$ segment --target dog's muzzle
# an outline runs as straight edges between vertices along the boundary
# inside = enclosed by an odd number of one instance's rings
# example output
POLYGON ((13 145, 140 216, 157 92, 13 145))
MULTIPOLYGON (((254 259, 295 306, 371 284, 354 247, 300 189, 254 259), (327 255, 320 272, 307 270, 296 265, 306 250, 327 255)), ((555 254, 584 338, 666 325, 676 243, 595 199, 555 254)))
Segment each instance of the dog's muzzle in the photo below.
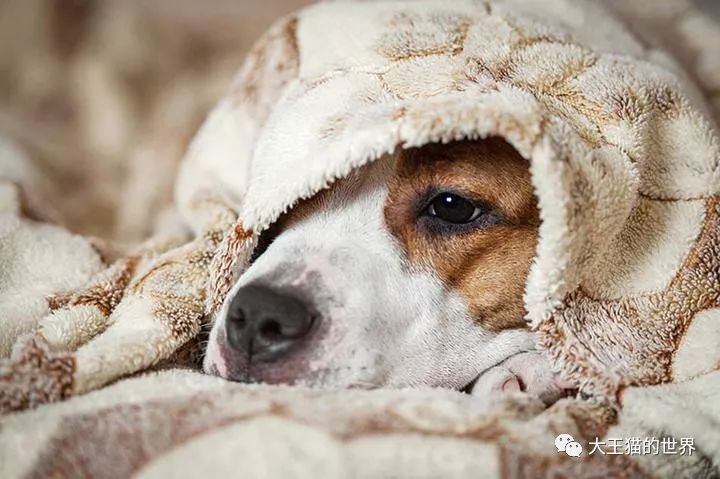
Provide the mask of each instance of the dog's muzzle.
POLYGON ((245 356, 254 364, 279 360, 300 346, 312 330, 317 318, 305 302, 289 294, 268 287, 250 284, 239 289, 229 305, 225 323, 227 343, 237 354, 245 356))

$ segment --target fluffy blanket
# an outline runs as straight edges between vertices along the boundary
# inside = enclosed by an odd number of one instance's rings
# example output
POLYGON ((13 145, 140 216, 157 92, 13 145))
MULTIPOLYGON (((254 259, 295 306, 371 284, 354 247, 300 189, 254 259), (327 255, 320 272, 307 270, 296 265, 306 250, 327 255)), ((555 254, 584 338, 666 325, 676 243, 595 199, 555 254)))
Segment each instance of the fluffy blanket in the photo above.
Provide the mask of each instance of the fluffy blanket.
MULTIPOLYGON (((556 369, 579 387, 580 395, 547 409, 517 397, 492 414, 480 413, 467 396, 441 391, 327 392, 234 385, 192 373, 169 372, 128 380, 67 402, 5 417, 1 424, 3 477, 47 474, 101 476, 220 473, 242 469, 259 477, 283 476, 288 471, 306 471, 307 477, 454 477, 474 473, 485 476, 609 476, 717 477, 720 463, 720 409, 712 398, 720 392, 720 149, 709 88, 716 88, 718 47, 687 40, 690 24, 717 34, 718 28, 685 3, 611 8, 597 1, 499 1, 322 3, 281 20, 256 44, 231 90, 212 113, 189 150, 176 185, 177 206, 192 238, 170 232, 118 254, 60 228, 28 219, 24 181, 3 170, 0 202, 0 261, 4 274, 0 281, 0 354, 7 356, 0 369, 0 411, 19 411, 95 390, 119 378, 171 361, 192 362, 196 337, 216 313, 232 283, 247 265, 258 238, 284 211, 362 165, 403 147, 470 138, 503 137, 528 159, 541 210, 540 240, 525 292, 527 318, 556 369), (590 440, 692 438, 693 447, 675 455, 637 454, 590 454, 590 440), (554 441, 558 433, 570 433, 585 449, 578 459, 556 451, 554 441), (654 42, 660 24, 670 37, 684 39, 677 62, 654 42), (691 76, 711 77, 698 87, 691 76), (678 62, 697 62, 684 71, 678 62)), ((3 164, 22 164, 20 156, 4 153, 3 164)))

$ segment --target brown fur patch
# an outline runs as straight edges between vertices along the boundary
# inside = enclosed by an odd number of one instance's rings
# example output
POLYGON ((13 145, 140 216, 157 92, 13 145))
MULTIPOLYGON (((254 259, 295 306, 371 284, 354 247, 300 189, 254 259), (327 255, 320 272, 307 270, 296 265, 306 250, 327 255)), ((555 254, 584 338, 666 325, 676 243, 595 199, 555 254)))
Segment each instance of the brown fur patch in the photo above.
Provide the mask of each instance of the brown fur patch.
POLYGON ((448 287, 457 291, 465 300, 471 312, 482 325, 492 330, 498 330, 525 326, 523 296, 527 274, 534 256, 537 241, 539 218, 527 161, 502 139, 492 138, 479 142, 464 141, 446 145, 434 144, 404 151, 400 157, 395 176, 391 182, 385 212, 385 220, 391 231, 404 246, 410 263, 432 267, 448 287), (468 197, 485 202, 502 219, 496 224, 460 233, 444 233, 430 232, 418 227, 418 200, 429 188, 463 191, 468 197))

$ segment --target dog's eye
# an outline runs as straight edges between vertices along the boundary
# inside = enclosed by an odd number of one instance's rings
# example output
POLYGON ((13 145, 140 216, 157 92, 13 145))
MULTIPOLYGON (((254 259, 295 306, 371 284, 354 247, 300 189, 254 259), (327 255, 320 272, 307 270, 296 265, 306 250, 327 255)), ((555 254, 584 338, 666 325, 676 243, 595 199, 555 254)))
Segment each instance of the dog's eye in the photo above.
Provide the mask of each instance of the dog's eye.
POLYGON ((471 201, 456 194, 446 192, 435 196, 427 207, 427 214, 450 223, 460 224, 464 223, 468 223, 476 219, 482 213, 482 209, 478 207, 471 201))

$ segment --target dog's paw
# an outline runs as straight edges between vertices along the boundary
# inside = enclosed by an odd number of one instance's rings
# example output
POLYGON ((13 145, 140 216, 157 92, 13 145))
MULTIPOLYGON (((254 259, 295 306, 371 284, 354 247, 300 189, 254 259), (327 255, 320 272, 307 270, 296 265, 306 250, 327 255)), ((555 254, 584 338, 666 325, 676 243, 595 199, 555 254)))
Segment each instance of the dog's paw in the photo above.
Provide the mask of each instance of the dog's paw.
POLYGON ((470 394, 492 402, 510 395, 524 394, 538 399, 546 405, 550 405, 558 400, 571 394, 575 391, 574 386, 561 378, 552 371, 549 361, 543 353, 536 351, 532 351, 514 355, 498 365, 487 370, 479 376, 472 387, 470 394))

